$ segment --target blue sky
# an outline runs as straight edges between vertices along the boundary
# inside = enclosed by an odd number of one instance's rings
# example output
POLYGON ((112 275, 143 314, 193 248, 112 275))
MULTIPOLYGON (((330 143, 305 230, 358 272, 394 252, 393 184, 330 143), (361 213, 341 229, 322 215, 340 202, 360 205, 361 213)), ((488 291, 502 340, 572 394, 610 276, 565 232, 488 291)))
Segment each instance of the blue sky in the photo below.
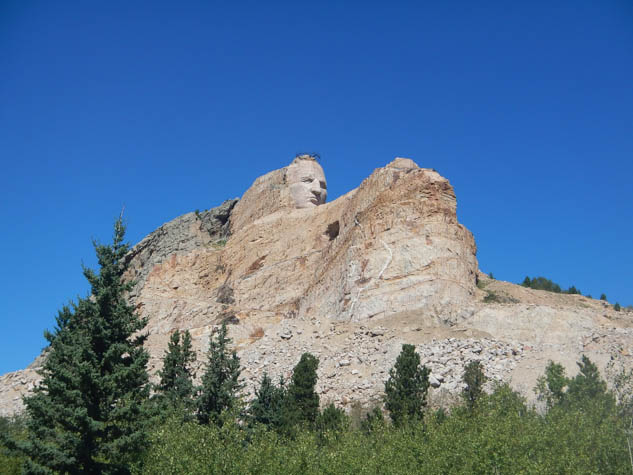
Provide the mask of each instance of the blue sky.
POLYGON ((375 169, 402 155, 445 175, 457 190, 459 219, 475 234, 481 270, 515 283, 527 276, 545 275, 566 288, 572 284, 597 298, 604 291, 612 303, 633 304, 633 5, 630 1, 436 2, 137 2, 5 1, 0 2, 0 210, 3 271, 0 276, 0 373, 25 367, 44 347, 43 330, 52 327, 58 307, 88 291, 80 265, 95 266, 91 238, 109 242, 113 221, 124 204, 131 244, 165 222, 191 210, 211 208, 228 198, 240 196, 258 175, 286 165, 298 151, 320 153, 332 200, 356 186, 375 169))

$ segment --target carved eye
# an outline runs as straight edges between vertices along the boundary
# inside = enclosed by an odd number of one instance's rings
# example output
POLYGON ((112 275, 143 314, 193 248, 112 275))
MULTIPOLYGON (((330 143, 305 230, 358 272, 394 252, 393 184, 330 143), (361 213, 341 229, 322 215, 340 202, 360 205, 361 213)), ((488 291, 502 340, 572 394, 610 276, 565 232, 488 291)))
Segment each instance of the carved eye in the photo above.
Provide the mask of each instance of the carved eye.
POLYGON ((327 187, 326 182, 322 181, 320 183, 321 188, 326 189, 327 189, 327 187))
POLYGON ((313 180, 313 178, 305 177, 307 178, 303 178, 302 181, 306 183, 311 183, 313 180))

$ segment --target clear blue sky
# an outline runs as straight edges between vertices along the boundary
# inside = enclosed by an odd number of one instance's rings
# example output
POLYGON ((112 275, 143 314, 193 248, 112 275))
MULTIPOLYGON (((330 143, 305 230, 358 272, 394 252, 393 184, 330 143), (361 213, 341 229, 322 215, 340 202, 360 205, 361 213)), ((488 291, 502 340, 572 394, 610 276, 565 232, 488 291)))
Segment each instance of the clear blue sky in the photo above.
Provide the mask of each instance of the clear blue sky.
POLYGON ((208 208, 242 194, 258 175, 286 165, 298 151, 319 152, 327 176, 330 200, 355 187, 376 168, 399 156, 411 157, 424 167, 434 168, 449 179, 457 191, 459 219, 475 234, 481 270, 515 283, 527 276, 545 275, 566 288, 572 284, 597 298, 604 291, 612 303, 633 304, 633 4, 630 0, 497 2, 220 2, 94 2, 0 1, 0 194, 2 265, 0 286, 0 373, 25 367, 45 344, 41 331, 52 326, 59 306, 89 291, 81 273, 81 263, 95 266, 91 238, 109 242, 114 219, 125 204, 129 240, 134 243, 163 223, 191 210, 208 208))

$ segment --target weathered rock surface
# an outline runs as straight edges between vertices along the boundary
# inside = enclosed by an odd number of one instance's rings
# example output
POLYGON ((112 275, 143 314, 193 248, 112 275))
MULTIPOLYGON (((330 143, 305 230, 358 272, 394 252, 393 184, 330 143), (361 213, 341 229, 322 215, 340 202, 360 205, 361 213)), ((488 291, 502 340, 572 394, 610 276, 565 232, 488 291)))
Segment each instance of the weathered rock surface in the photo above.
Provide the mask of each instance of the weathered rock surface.
MULTIPOLYGON (((137 282, 136 289, 142 289, 149 273, 156 265, 160 264, 170 256, 186 254, 196 249, 224 241, 230 236, 229 221, 230 215, 238 199, 226 200, 222 205, 202 212, 188 213, 177 218, 163 225, 153 232, 132 248, 127 257, 128 273, 127 277, 133 279, 137 282)), ((137 295, 134 291, 132 298, 137 295)))
MULTIPOLYGON (((373 404, 380 401, 385 381, 403 343, 415 344, 423 362, 432 369, 434 400, 452 399, 462 390, 461 377, 464 365, 473 359, 481 360, 490 381, 507 381, 530 397, 536 380, 550 359, 562 362, 572 374, 581 353, 587 354, 602 367, 632 367, 633 315, 581 296, 552 294, 493 280, 478 272, 475 243, 471 233, 456 221, 456 197, 448 181, 433 170, 420 168, 410 159, 398 159, 375 171, 358 188, 332 202, 305 209, 295 209, 286 179, 287 167, 259 177, 243 197, 201 214, 189 213, 166 224, 140 242, 129 254, 129 277, 138 281, 132 297, 140 313, 148 318, 150 370, 157 372, 171 331, 190 329, 201 366, 211 333, 225 320, 241 357, 247 390, 252 392, 265 371, 273 377, 288 376, 303 352, 309 351, 320 358, 318 389, 324 402, 373 404)), ((31 390, 38 377, 33 368, 0 376, 0 415, 14 412, 21 407, 20 395, 31 390)))

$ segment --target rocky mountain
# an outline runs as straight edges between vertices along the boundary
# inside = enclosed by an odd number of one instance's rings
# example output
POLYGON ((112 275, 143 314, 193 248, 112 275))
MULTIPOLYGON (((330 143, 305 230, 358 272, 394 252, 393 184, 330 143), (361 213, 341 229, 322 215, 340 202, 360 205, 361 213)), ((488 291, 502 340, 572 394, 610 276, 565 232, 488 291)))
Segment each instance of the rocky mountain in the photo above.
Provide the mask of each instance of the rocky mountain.
MULTIPOLYGON (((563 364, 574 374, 575 363, 584 352, 608 373, 633 366, 633 313, 616 312, 609 304, 578 295, 553 294, 490 279, 478 270, 474 237, 457 221, 455 192, 447 180, 432 169, 421 168, 410 159, 399 158, 373 172, 359 187, 327 204, 324 172, 312 156, 299 156, 288 166, 259 177, 240 199, 230 200, 215 209, 187 214, 165 224, 137 244, 128 255, 128 277, 138 282, 130 297, 141 315, 149 317, 147 345, 151 355, 150 368, 153 375, 159 368, 171 331, 190 329, 201 366, 210 336, 222 321, 227 322, 244 368, 243 377, 250 393, 266 370, 273 378, 288 376, 304 351, 320 357, 318 390, 323 403, 333 402, 348 409, 354 402, 367 406, 380 401, 388 373, 404 342, 416 345, 424 363, 431 367, 432 401, 452 399, 460 392, 463 367, 472 359, 481 360, 491 383, 505 380, 531 398, 533 386, 550 358, 563 364)), ((36 385, 41 357, 26 369, 0 376, 0 416, 21 410, 21 397, 36 385)))

